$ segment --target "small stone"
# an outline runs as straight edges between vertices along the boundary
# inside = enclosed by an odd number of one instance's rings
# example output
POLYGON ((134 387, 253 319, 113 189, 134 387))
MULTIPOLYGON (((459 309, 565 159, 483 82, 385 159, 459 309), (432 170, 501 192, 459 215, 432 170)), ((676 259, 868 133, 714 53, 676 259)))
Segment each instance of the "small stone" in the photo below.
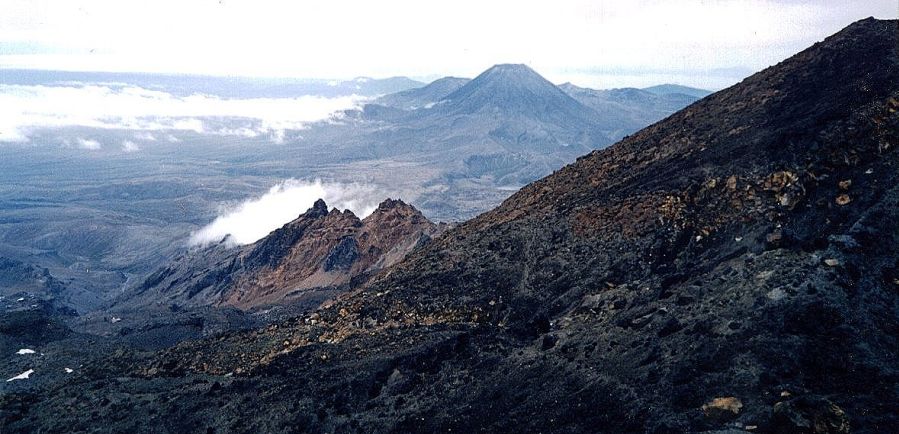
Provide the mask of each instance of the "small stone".
POLYGON ((727 178, 726 185, 729 190, 736 190, 737 186, 737 179, 735 175, 731 175, 728 179, 727 178))
POLYGON ((852 235, 844 235, 831 235, 828 237, 828 241, 843 248, 848 249, 855 249, 860 248, 859 244, 852 235))
POLYGON ((779 204, 782 206, 788 206, 792 203, 790 194, 784 194, 779 196, 779 204))
POLYGON ((739 236, 734 238, 735 242, 741 242, 743 239, 743 237, 739 237, 739 236))
POLYGON ((720 420, 733 418, 739 414, 743 406, 742 402, 737 397, 717 397, 702 406, 701 409, 706 416, 710 418, 720 420))
POLYGON ((843 190, 848 190, 852 184, 852 180, 846 179, 848 180, 843 180, 838 183, 840 189, 843 190))
POLYGON ((663 326, 659 330, 656 334, 660 337, 665 337, 677 332, 684 328, 677 319, 673 318, 669 318, 663 326))
POLYGON ((830 258, 826 259, 825 258, 824 262, 826 265, 831 267, 835 267, 840 265, 840 261, 836 259, 830 258))
POLYGON ((835 200, 836 204, 843 206, 848 204, 851 202, 851 198, 846 194, 840 194, 835 200))
POLYGON ((783 236, 782 231, 778 230, 776 230, 766 236, 766 240, 770 243, 776 243, 782 240, 783 236))
POLYGON ((791 185, 799 180, 798 176, 791 172, 787 171, 780 171, 771 174, 765 181, 763 185, 764 189, 770 191, 778 192, 791 185))
POLYGON ((791 396, 791 393, 789 391, 785 390, 783 391, 781 391, 780 394, 781 397, 787 397, 791 396))
POLYGON ((758 273, 755 277, 756 279, 761 280, 766 280, 773 276, 774 272, 773 270, 768 270, 758 273))
POLYGON ((786 293, 782 288, 778 287, 773 289, 767 293, 767 297, 771 300, 776 301, 780 300, 786 297, 786 293))
POLYGON ((637 318, 635 318, 630 321, 630 325, 636 329, 638 329, 651 322, 654 312, 651 312, 647 314, 637 318))
POLYGON ((850 433, 849 419, 844 410, 829 400, 819 397, 801 397, 774 404, 771 431, 776 432, 803 433, 822 433, 845 434, 850 433))
POLYGON ((874 170, 870 168, 865 171, 866 172, 864 173, 869 175, 874 173, 874 170))
POLYGON ((546 350, 550 349, 554 347, 558 341, 557 337, 553 335, 548 334, 546 335, 545 335, 542 342, 541 347, 542 350, 546 350))

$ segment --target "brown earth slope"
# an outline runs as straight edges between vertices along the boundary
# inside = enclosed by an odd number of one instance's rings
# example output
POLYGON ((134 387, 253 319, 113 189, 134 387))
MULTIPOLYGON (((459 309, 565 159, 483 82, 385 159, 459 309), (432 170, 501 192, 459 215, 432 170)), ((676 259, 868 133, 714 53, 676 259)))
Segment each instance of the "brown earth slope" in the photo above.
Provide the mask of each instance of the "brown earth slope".
POLYGON ((275 304, 303 301, 320 302, 349 287, 360 283, 379 270, 393 264, 446 229, 446 225, 432 223, 413 207, 401 201, 388 199, 366 218, 360 219, 349 211, 329 210, 324 201, 319 200, 307 212, 253 244, 240 247, 216 246, 191 253, 152 274, 137 290, 136 296, 128 296, 123 303, 128 305, 175 304, 180 306, 231 305, 244 309, 275 304))

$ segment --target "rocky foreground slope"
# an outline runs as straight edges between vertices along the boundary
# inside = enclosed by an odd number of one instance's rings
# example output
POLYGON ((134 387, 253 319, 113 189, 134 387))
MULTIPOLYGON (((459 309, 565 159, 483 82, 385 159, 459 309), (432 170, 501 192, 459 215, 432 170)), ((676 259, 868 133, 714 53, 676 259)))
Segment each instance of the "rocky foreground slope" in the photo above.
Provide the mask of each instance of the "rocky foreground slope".
POLYGON ((231 333, 152 354, 122 353, 102 358, 79 377, 38 390, 0 395, 0 425, 4 432, 27 431, 320 432, 784 432, 891 432, 899 423, 899 235, 895 223, 899 217, 899 68, 897 61, 897 22, 866 19, 777 65, 703 100, 605 150, 594 152, 548 177, 525 187, 497 208, 450 231, 357 290, 308 315, 254 332, 231 333))

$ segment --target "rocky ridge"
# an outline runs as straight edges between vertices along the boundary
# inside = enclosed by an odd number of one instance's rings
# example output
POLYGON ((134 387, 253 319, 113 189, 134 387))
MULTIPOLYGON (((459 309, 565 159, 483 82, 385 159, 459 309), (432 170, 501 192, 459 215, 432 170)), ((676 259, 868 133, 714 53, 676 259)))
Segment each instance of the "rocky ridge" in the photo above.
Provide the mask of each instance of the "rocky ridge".
POLYGON ((388 199, 366 218, 360 219, 349 211, 330 210, 321 199, 302 215, 253 244, 239 247, 230 247, 225 243, 191 253, 152 274, 132 293, 123 298, 122 305, 153 304, 186 306, 225 305, 247 309, 268 305, 298 302, 318 303, 349 287, 357 285, 379 270, 393 264, 446 229, 447 225, 432 223, 413 207, 401 201, 388 199))

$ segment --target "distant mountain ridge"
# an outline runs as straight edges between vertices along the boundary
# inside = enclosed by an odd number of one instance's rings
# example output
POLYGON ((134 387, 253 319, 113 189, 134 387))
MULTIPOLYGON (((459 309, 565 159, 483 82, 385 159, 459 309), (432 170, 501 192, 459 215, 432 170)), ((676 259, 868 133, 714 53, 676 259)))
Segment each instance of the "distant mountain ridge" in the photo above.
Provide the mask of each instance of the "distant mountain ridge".
POLYGON ((712 91, 674 84, 662 84, 643 88, 642 90, 658 95, 682 94, 696 98, 702 98, 713 93, 712 91))
POLYGON ((179 96, 187 96, 199 93, 227 98, 282 98, 309 95, 328 97, 334 97, 355 95, 372 97, 399 92, 424 86, 424 83, 405 77, 374 78, 360 77, 348 80, 294 78, 252 77, 232 77, 183 74, 92 72, 40 70, 0 69, 0 83, 6 84, 25 85, 76 86, 90 84, 105 86, 138 86, 150 89, 164 91, 179 96))
MULTIPOLYGON (((605 120, 607 125, 620 127, 616 132, 622 135, 631 133, 640 125, 647 125, 660 120, 669 115, 697 101, 699 97, 679 92, 663 93, 662 89, 678 90, 678 87, 667 87, 672 85, 661 85, 655 92, 644 89, 630 88, 623 88, 598 90, 580 87, 569 83, 565 83, 559 86, 565 92, 586 106, 594 110, 597 116, 605 120)), ((710 92, 694 89, 698 94, 710 92)))
POLYGON ((436 80, 422 87, 386 95, 375 100, 373 103, 406 110, 411 110, 423 108, 429 108, 470 81, 469 79, 453 77, 446 77, 436 80))

